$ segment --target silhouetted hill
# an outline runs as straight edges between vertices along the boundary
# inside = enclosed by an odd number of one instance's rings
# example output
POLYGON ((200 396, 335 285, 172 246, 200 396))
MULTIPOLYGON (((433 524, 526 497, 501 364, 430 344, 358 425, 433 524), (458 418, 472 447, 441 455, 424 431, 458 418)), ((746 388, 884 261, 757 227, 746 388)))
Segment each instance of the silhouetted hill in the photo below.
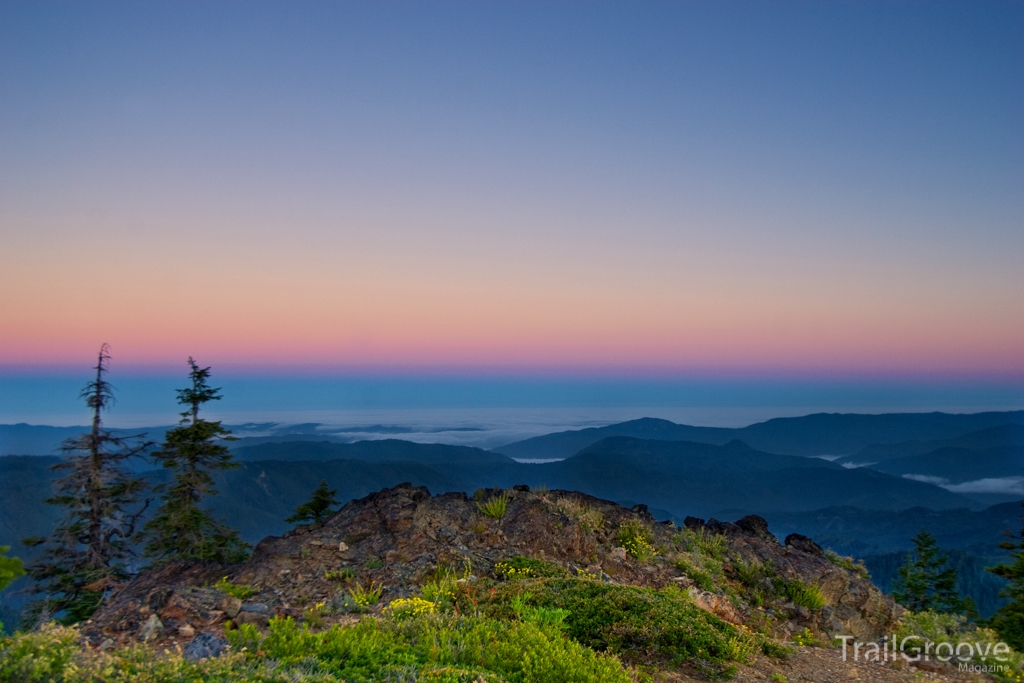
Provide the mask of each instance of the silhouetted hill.
POLYGON ((959 509, 935 510, 922 507, 914 507, 898 511, 863 509, 841 506, 829 507, 811 511, 769 511, 765 515, 780 534, 799 533, 814 536, 823 546, 847 555, 861 556, 873 554, 883 554, 911 547, 910 539, 923 528, 933 533, 942 548, 958 548, 989 554, 998 552, 998 543, 1004 540, 1004 530, 1020 530, 1024 509, 1019 502, 996 504, 981 510, 959 509))
POLYGON ((849 470, 823 460, 758 452, 738 440, 719 446, 686 442, 642 440, 623 437, 611 437, 598 442, 570 459, 549 464, 529 466, 538 470, 534 480, 558 487, 582 490, 594 495, 614 500, 645 500, 649 506, 662 508, 676 515, 707 516, 726 509, 752 512, 768 510, 808 510, 835 505, 897 510, 918 505, 939 509, 977 506, 972 501, 932 485, 908 480, 869 470, 849 470))
POLYGON ((992 448, 978 449, 956 448, 943 448, 920 455, 894 459, 872 465, 871 469, 897 475, 917 475, 935 477, 947 480, 951 484, 990 478, 1017 476, 1024 476, 1024 447, 1003 446, 992 448))
POLYGON ((949 439, 965 433, 1008 424, 1024 425, 1024 411, 968 414, 926 413, 903 413, 876 415, 848 414, 817 414, 793 418, 778 418, 737 429, 694 427, 651 418, 645 418, 603 427, 560 432, 524 440, 492 449, 510 457, 524 459, 542 459, 565 458, 608 436, 627 436, 635 438, 708 443, 721 445, 738 438, 756 449, 768 452, 803 456, 849 455, 875 444, 887 444, 918 440, 949 439))
POLYGON ((1024 424, 1006 424, 971 432, 947 439, 937 440, 918 440, 887 444, 874 444, 855 453, 836 460, 840 464, 862 465, 868 463, 878 463, 895 459, 926 454, 945 448, 984 449, 1003 447, 1024 447, 1024 424))

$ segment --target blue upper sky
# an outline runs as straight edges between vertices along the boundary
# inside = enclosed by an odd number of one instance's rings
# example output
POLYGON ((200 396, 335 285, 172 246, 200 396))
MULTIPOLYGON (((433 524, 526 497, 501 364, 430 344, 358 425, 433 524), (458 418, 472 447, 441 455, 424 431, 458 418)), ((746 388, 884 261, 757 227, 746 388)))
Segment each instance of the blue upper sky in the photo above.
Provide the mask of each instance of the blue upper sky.
POLYGON ((0 2, 0 288, 0 371, 88 367, 101 342, 109 342, 121 367, 180 370, 188 354, 211 366, 285 371, 294 364, 338 373, 418 373, 679 377, 918 377, 1020 384, 1024 361, 1024 3, 1013 2, 719 2, 363 3, 0 2))

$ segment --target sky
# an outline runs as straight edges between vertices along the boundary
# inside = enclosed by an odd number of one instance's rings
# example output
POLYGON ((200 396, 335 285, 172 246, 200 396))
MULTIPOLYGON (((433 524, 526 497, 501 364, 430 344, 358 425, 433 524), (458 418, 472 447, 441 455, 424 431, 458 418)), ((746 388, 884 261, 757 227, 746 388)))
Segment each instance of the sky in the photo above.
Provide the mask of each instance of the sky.
POLYGON ((439 377, 574 378, 587 381, 702 382, 862 382, 947 387, 943 406, 956 404, 958 392, 987 391, 977 405, 1024 406, 1024 8, 1021 2, 716 2, 244 2, 0 2, 0 379, 13 397, 25 379, 86 373, 101 343, 110 343, 116 368, 139 375, 184 376, 186 356, 239 376, 439 377))

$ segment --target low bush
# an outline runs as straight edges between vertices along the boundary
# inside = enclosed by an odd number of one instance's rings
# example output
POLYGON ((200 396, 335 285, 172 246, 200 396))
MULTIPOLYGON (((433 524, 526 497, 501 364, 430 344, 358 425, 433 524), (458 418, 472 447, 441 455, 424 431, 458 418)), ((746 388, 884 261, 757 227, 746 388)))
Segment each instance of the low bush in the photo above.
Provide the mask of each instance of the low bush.
POLYGON ((495 563, 494 572, 497 577, 508 580, 515 579, 557 577, 564 577, 568 575, 567 570, 560 566, 551 562, 522 556, 516 556, 508 560, 495 563))
POLYGON ((696 585, 703 590, 708 591, 712 591, 716 588, 712 573, 696 566, 684 557, 678 557, 674 563, 676 568, 685 576, 693 580, 696 585))
POLYGON ((564 619, 566 633, 583 645, 619 655, 631 662, 649 664, 678 664, 689 661, 712 674, 727 674, 732 662, 748 662, 760 648, 764 639, 725 622, 697 607, 686 593, 672 586, 661 590, 575 579, 549 579, 499 587, 492 606, 495 614, 500 614, 519 596, 525 604, 537 607, 556 608, 569 612, 564 619))
POLYGON ((81 647, 77 629, 55 625, 0 641, 0 682, 7 683, 236 683, 326 683, 340 680, 356 683, 375 681, 401 681, 429 683, 630 683, 633 679, 616 657, 597 653, 567 638, 558 628, 529 621, 506 623, 480 618, 462 618, 427 613, 409 618, 367 618, 354 625, 315 632, 291 619, 272 619, 266 634, 249 625, 227 632, 234 652, 192 664, 173 651, 158 655, 141 645, 104 652, 81 647))
POLYGON ((224 592, 233 597, 244 600, 256 593, 251 587, 245 584, 235 584, 228 581, 228 577, 224 576, 221 580, 215 583, 213 587, 224 592))

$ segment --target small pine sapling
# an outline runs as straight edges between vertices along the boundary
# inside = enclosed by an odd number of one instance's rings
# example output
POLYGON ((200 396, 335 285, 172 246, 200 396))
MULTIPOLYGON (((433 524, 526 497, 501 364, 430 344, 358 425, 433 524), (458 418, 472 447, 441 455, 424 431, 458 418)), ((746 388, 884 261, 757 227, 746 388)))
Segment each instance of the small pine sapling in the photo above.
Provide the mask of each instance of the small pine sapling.
POLYGON ((322 480, 316 489, 312 492, 311 499, 296 508, 294 514, 284 520, 289 523, 306 524, 319 524, 336 511, 335 507, 340 503, 335 497, 338 489, 329 489, 326 480, 322 480))

